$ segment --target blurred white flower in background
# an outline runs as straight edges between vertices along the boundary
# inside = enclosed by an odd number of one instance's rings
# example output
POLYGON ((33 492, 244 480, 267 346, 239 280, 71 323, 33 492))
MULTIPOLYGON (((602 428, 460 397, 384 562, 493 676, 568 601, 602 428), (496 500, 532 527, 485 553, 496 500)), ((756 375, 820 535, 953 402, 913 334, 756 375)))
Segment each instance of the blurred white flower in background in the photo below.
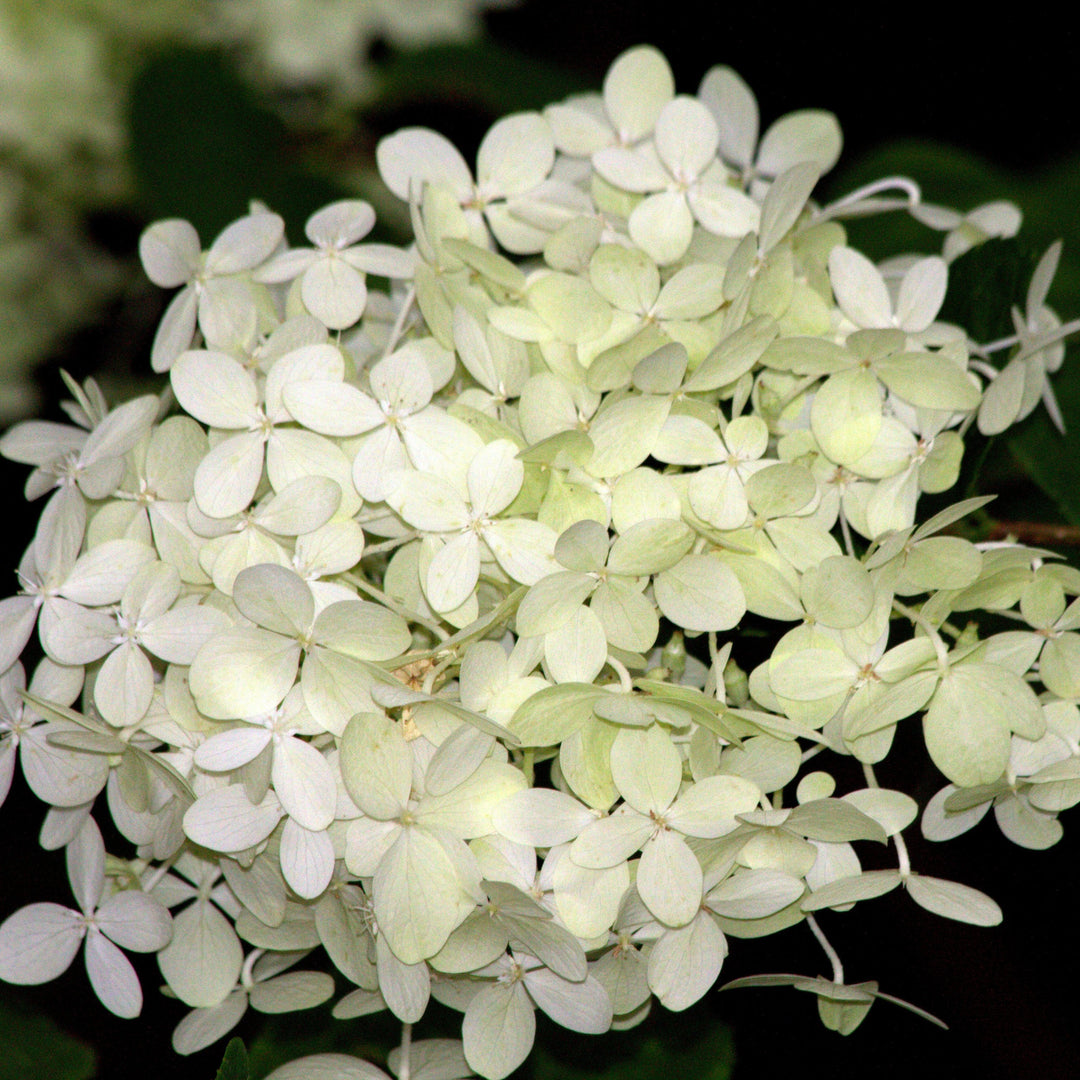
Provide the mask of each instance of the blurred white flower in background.
POLYGON ((106 250, 89 229, 93 215, 127 208, 134 195, 128 160, 127 118, 132 87, 146 62, 167 46, 186 45, 222 47, 260 92, 283 99, 313 93, 328 107, 345 108, 362 104, 375 89, 367 59, 376 41, 404 48, 468 39, 481 31, 480 12, 505 0, 0 0, 0 424, 30 413, 38 405, 31 372, 79 328, 89 324, 132 278, 136 266, 106 250))

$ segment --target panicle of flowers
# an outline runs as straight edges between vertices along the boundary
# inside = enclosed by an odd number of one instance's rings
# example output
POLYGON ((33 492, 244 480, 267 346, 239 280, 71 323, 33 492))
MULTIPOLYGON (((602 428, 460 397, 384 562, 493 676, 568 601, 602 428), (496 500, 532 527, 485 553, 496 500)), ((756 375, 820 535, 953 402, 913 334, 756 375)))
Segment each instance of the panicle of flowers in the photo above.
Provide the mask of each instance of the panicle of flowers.
MULTIPOLYGON (((250 1007, 272 1013, 314 1007, 341 992, 333 1014, 344 1021, 387 1008, 406 1026, 400 1057, 444 1075, 508 1076, 530 1052, 537 1008, 575 1032, 639 1023, 654 1002, 684 1010, 715 985, 730 943, 806 921, 833 962, 832 978, 761 976, 815 993, 826 1025, 852 1031, 881 993, 874 982, 849 984, 815 917, 902 888, 926 910, 985 927, 1002 916, 988 895, 913 868, 903 835, 921 813, 912 796, 876 783, 898 725, 920 716, 927 752, 948 783, 922 812, 924 835, 942 841, 972 826, 990 809, 1009 840, 1038 849, 1060 838, 1059 812, 1080 800, 1080 574, 1023 545, 977 546, 950 528, 986 500, 965 499, 921 521, 918 499, 956 484, 969 426, 996 432, 1046 402, 1068 324, 1044 305, 1057 249, 1042 260, 1013 340, 981 344, 939 317, 958 249, 1016 225, 1003 207, 963 214, 921 206, 914 183, 893 177, 824 208, 812 194, 841 149, 836 119, 816 110, 789 114, 759 134, 755 99, 730 67, 708 73, 697 96, 677 95, 664 57, 644 46, 616 60, 602 93, 498 121, 481 146, 475 172, 438 133, 413 127, 384 139, 377 156, 389 188, 409 204, 416 240, 408 249, 362 242, 375 218, 362 200, 332 204, 307 222, 308 247, 289 247, 280 218, 259 205, 206 249, 186 221, 153 224, 140 244, 147 275, 176 292, 153 349, 170 390, 109 408, 94 383, 72 384, 71 425, 30 420, 2 437, 0 454, 33 466, 27 497, 49 496, 18 572, 18 594, 0 603, 0 794, 16 769, 50 808, 42 843, 66 849, 78 910, 33 903, 0 923, 0 979, 33 984, 57 976, 85 940, 91 980, 105 1005, 123 1016, 138 1013, 142 990, 116 945, 156 952, 167 990, 191 1009, 174 1032, 175 1049, 189 1054, 224 1036, 250 1007), (945 253, 876 266, 847 243, 843 217, 901 206, 949 232, 945 253), (411 1040, 431 997, 463 1013, 461 1042, 411 1040), (106 814, 134 851, 109 880, 96 819, 106 814), (855 759, 866 783, 839 793, 828 755, 855 759), (893 868, 864 872, 856 843, 892 844, 893 868), (29 686, 20 656, 41 647, 29 686)), ((287 1074, 322 1076, 319 1054, 287 1074)))

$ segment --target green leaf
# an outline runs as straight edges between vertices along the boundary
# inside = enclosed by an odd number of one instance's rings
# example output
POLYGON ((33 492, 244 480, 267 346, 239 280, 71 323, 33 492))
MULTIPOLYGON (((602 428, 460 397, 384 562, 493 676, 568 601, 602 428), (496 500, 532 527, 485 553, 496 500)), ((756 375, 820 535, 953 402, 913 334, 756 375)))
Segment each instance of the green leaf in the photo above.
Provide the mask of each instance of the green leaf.
POLYGON ((327 179, 303 173, 288 163, 285 128, 280 119, 268 110, 253 104, 247 90, 219 52, 182 49, 175 46, 151 57, 133 86, 131 102, 131 155, 143 210, 151 217, 182 217, 193 223, 204 239, 217 233, 246 210, 253 192, 258 192, 298 233, 313 210, 350 193, 327 179))
POLYGON ((603 1036, 576 1039, 561 1032, 558 1040, 542 1040, 534 1049, 531 1062, 533 1080, 669 1080, 673 1077, 692 1077, 696 1080, 729 1080, 735 1061, 735 1048, 730 1028, 710 1017, 707 1023, 689 1023, 686 1015, 656 1009, 649 1018, 649 1024, 603 1036))
POLYGON ((1069 366, 1076 364, 1074 355, 1066 358, 1066 370, 1071 376, 1053 379, 1055 393, 1066 425, 1065 436, 1060 433, 1041 409, 1009 437, 1009 449, 1044 492, 1054 500, 1063 516, 1072 524, 1080 524, 1080 486, 1076 482, 1076 463, 1080 458, 1080 381, 1069 366))
POLYGON ((0 1080, 25 1080, 28 1076, 43 1080, 90 1080, 97 1072, 96 1054, 90 1046, 66 1032, 38 1008, 23 1006, 15 995, 5 994, 5 1002, 0 1005, 0 1080))
POLYGON ((221 1064, 214 1080, 249 1080, 249 1071, 248 1054, 242 1039, 234 1036, 228 1044, 221 1064))

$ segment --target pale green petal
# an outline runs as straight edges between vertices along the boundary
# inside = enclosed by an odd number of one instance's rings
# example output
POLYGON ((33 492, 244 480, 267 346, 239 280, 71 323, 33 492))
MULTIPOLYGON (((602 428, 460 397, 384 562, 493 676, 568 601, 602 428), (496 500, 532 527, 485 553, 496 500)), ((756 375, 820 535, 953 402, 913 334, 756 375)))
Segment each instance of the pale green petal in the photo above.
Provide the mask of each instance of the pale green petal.
POLYGON ((540 184, 548 174, 554 162, 555 151, 553 138, 550 127, 540 114, 533 112, 512 114, 496 122, 482 140, 477 157, 477 179, 479 188, 489 196, 509 196, 523 194, 540 184))
POLYGON ((445 187, 462 201, 472 194, 472 177, 468 166, 458 150, 442 135, 425 128, 405 128, 381 140, 376 148, 376 157, 380 175, 392 192, 400 199, 408 201, 414 187, 418 194, 425 184, 445 187))
POLYGON ((610 303, 621 311, 642 314, 650 313, 660 291, 660 275, 655 265, 644 252, 614 244, 604 244, 597 248, 589 262, 589 275, 594 288, 610 303))
POLYGON ((651 452, 662 427, 670 411, 670 401, 665 397, 650 395, 623 397, 597 414, 590 427, 590 435, 596 448, 587 470, 594 476, 604 477, 621 475, 642 464, 651 452))
POLYGON ((558 628, 547 633, 544 638, 544 656, 550 676, 558 683, 592 683, 607 661, 608 645, 600 619, 590 608, 579 605, 571 613, 570 617, 558 628))
POLYGON ((730 67, 717 65, 708 70, 699 88, 698 96, 712 112, 718 123, 720 135, 719 149, 723 158, 745 170, 752 164, 758 138, 759 118, 756 99, 744 80, 730 67))
POLYGON ((702 898, 702 870, 699 862, 682 837, 673 831, 661 829, 643 847, 636 883, 641 899, 657 919, 668 926, 677 927, 689 923, 700 909, 702 898))
POLYGON ((412 761, 400 725, 377 713, 360 713, 350 720, 341 741, 341 772, 346 787, 354 801, 364 812, 377 819, 394 819, 404 811, 412 784, 412 761))
POLYGON ((631 651, 644 652, 654 645, 659 628, 659 622, 656 610, 652 603, 638 591, 615 577, 600 585, 593 594, 590 607, 599 617, 609 644, 615 647, 631 651))
POLYGON ((897 325, 909 333, 918 333, 926 329, 936 317, 944 299, 947 287, 948 269, 944 260, 935 256, 917 261, 906 272, 901 282, 897 303, 896 314, 897 325))
POLYGON ((846 316, 859 328, 886 328, 893 325, 893 314, 891 301, 882 275, 870 260, 853 248, 840 246, 833 249, 829 256, 829 272, 837 302, 846 316))
POLYGON ((521 518, 509 518, 493 521, 483 532, 484 541, 504 571, 514 580, 527 585, 532 585, 558 569, 553 553, 557 537, 554 530, 540 522, 521 518))
POLYGON ((630 806, 642 814, 663 813, 673 801, 680 785, 682 773, 682 761, 666 732, 660 725, 655 724, 645 729, 625 729, 620 731, 611 750, 612 775, 620 793, 630 806))
POLYGON ((236 628, 217 635, 201 648, 190 668, 190 687, 201 712, 215 719, 235 719, 258 715, 275 709, 295 681, 301 650, 298 642, 258 628, 236 628))
POLYGON ((307 633, 314 617, 314 603, 309 586, 292 570, 271 563, 250 567, 236 576, 233 589, 233 600, 240 612, 253 622, 266 629, 285 636, 307 633))
POLYGON ((649 986, 666 1008, 679 1012, 695 1003, 711 988, 719 974, 723 961, 727 954, 727 944, 723 934, 711 916, 706 911, 700 911, 690 923, 676 930, 667 931, 655 944, 649 956, 648 965, 649 986))
POLYGON ((498 832, 512 841, 536 847, 550 847, 572 841, 585 826, 596 819, 595 814, 570 795, 553 789, 533 788, 513 795, 501 802, 493 811, 492 820, 498 832))
POLYGON ((567 621, 596 587, 596 582, 584 574, 572 572, 551 573, 537 581, 521 601, 516 616, 518 633, 524 637, 546 634, 557 629, 567 621))
POLYGON ((277 741, 274 751, 272 775, 275 790, 285 811, 303 827, 317 832, 327 827, 333 819, 336 803, 336 783, 333 771, 326 759, 314 746, 298 738, 289 736, 277 741))
MULTIPOLYGON (((296 815, 292 815, 285 823, 282 833, 279 858, 284 879, 296 895, 307 900, 316 899, 326 890, 332 879, 335 865, 334 843, 325 829, 313 831, 301 825, 296 815)), ((328 790, 332 796, 335 790, 331 786, 328 790)))
POLYGON ((431 606, 436 612, 450 612, 464 604, 475 589, 480 570, 480 557, 479 542, 475 532, 469 531, 455 536, 437 550, 429 565, 423 589, 431 606))
POLYGON ((841 130, 835 116, 830 112, 808 109, 789 113, 772 124, 762 138, 756 162, 758 170, 766 175, 774 176, 801 162, 808 161, 815 163, 822 173, 828 172, 838 160, 842 144, 841 130))
POLYGON ((524 1062, 532 1048, 535 1035, 534 1007, 520 981, 507 984, 495 983, 482 989, 471 1001, 465 1013, 462 1029, 465 1056, 471 1068, 489 1080, 502 1080, 524 1062))
POLYGON ((654 582, 656 601, 662 613, 673 622, 687 630, 702 631, 728 630, 738 624, 746 610, 746 601, 738 576, 723 562, 713 555, 687 555, 675 566, 658 574, 654 582))
POLYGON ((199 464, 194 481, 195 498, 201 511, 212 518, 226 518, 239 513, 248 507, 255 495, 263 472, 265 438, 261 432, 249 431, 226 439, 215 446, 199 464))
POLYGON ((343 600, 329 605, 322 610, 316 618, 312 632, 312 640, 329 650, 357 659, 377 661, 390 659, 403 653, 411 644, 411 634, 405 621, 402 617, 377 604, 366 601, 343 600))
POLYGON ((757 203, 738 189, 722 183, 702 182, 687 191, 686 199, 694 217, 707 230, 717 236, 737 238, 756 231, 759 227, 760 211, 757 203))
POLYGON ((760 869, 756 870, 741 870, 727 878, 708 892, 706 903, 711 910, 727 918, 738 919, 765 918, 778 912, 799 899, 805 891, 805 884, 801 879, 779 870, 760 869))
POLYGON ((665 191, 647 197, 633 210, 628 223, 631 238, 657 265, 665 266, 677 261, 686 253, 691 240, 694 220, 687 202, 687 196, 677 191, 665 191))
POLYGON ((944 917, 978 926, 994 926, 1002 921, 1003 915, 999 906, 989 897, 974 888, 954 882, 912 873, 906 882, 908 893, 916 903, 928 910, 944 917))
POLYGON ((317 1007, 329 999, 334 993, 333 978, 322 972, 301 971, 285 973, 263 982, 257 982, 250 992, 250 1007, 267 1014, 279 1014, 317 1007))
POLYGON ((439 841, 424 830, 414 827, 404 828, 380 862, 374 877, 374 910, 380 931, 399 960, 405 964, 416 964, 441 950, 450 933, 473 905, 456 873, 453 863, 439 841))
POLYGON ((94 689, 94 699, 103 718, 116 727, 124 727, 137 723, 149 708, 153 692, 154 680, 152 667, 145 653, 133 643, 126 642, 110 652, 99 671, 94 689))
POLYGON ((622 143, 629 145, 651 133, 662 108, 674 97, 674 78, 666 58, 654 46, 642 45, 628 50, 619 56, 608 70, 603 83, 603 101, 608 115, 622 143))
POLYGON ((185 411, 203 423, 213 427, 228 429, 246 429, 257 414, 257 390, 253 377, 235 359, 223 353, 200 350, 185 352, 173 365, 170 377, 174 393, 185 411))
POLYGON ((826 455, 838 464, 852 465, 872 448, 882 423, 882 415, 879 384, 870 372, 861 369, 841 372, 830 377, 815 394, 811 411, 811 424, 814 435, 826 455))

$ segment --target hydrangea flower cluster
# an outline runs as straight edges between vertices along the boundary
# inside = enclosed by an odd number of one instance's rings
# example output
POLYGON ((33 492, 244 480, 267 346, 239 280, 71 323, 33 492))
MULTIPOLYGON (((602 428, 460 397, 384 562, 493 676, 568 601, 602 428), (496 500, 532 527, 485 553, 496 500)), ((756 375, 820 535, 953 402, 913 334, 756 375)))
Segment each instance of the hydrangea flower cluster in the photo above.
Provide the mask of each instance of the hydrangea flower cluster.
MULTIPOLYGON (((481 143, 474 170, 442 135, 412 127, 383 140, 377 158, 386 185, 409 205, 416 240, 407 250, 365 241, 375 217, 364 201, 334 203, 309 219, 306 247, 289 248, 279 216, 257 205, 206 248, 186 221, 157 222, 140 242, 148 277, 175 293, 152 350, 169 388, 110 409, 93 383, 71 385, 70 424, 29 420, 0 439, 4 456, 33 466, 26 496, 46 499, 14 596, 0 603, 0 792, 6 795, 18 755, 27 784, 49 807, 40 840, 65 850, 77 909, 33 903, 0 924, 0 979, 38 984, 64 971, 83 941, 93 988, 114 1013, 136 1015, 142 991, 120 947, 156 952, 167 991, 189 1008, 172 1041, 186 1055, 222 1038, 250 1008, 279 1013, 335 1001, 339 1020, 388 1009, 405 1025, 391 1068, 406 1075, 505 1077, 529 1055, 538 1008, 568 1029, 592 1034, 639 1023, 654 1003, 685 1010, 715 985, 732 939, 757 937, 806 921, 832 962, 831 977, 777 975, 739 981, 812 991, 826 1026, 848 1033, 883 993, 873 981, 851 985, 816 918, 900 888, 931 912, 986 927, 1002 917, 989 896, 913 868, 903 836, 921 814, 916 800, 875 780, 899 723, 921 723, 927 752, 948 783, 922 812, 922 832, 940 841, 971 827, 990 809, 1009 840, 1036 849, 1060 839, 1059 812, 1080 799, 1080 573, 1020 544, 973 544, 949 529, 986 500, 966 499, 920 522, 919 497, 953 487, 970 425, 996 433, 1054 398, 1046 375, 1060 366, 1065 326, 1045 304, 1058 248, 1041 260, 1014 338, 985 344, 939 319, 952 257, 987 237, 1016 231, 1016 210, 999 204, 967 215, 922 205, 911 181, 891 178, 824 207, 811 196, 842 145, 836 119, 821 111, 792 112, 760 133, 755 98, 731 68, 713 68, 696 96, 677 94, 667 61, 643 46, 614 62, 600 93, 499 120, 481 143), (900 207, 945 230, 945 256, 905 257, 878 267, 846 243, 843 217, 900 207), (463 1013, 461 1042, 411 1040, 431 998, 463 1013), (895 868, 864 871, 855 844, 892 845, 895 868), (96 818, 109 818, 135 854, 106 857, 96 818), (28 683, 19 657, 35 633, 44 653, 28 683)), ((361 1066, 339 1055, 315 1055, 274 1074, 296 1080, 361 1066)))

